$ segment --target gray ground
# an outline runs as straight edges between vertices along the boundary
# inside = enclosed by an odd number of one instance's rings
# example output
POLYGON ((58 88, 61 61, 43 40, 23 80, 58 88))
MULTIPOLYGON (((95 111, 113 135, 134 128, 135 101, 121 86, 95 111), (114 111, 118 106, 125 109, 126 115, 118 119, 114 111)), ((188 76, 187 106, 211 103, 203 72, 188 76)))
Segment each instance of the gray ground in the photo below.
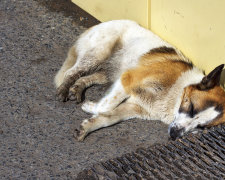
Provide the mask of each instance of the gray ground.
MULTIPOLYGON (((42 179, 57 178, 62 179, 75 177, 78 172, 94 163, 135 150, 138 147, 142 146, 146 147, 154 143, 159 143, 166 142, 168 138, 167 133, 167 126, 157 121, 145 121, 136 119, 121 123, 114 126, 97 131, 88 136, 83 143, 77 142, 73 137, 74 129, 78 127, 82 120, 90 116, 82 111, 80 107, 73 102, 60 103, 55 100, 55 89, 53 83, 54 76, 64 60, 68 49, 80 34, 88 27, 99 22, 94 19, 67 0, 43 1, 45 0, 0 0, 0 81, 1 85, 0 90, 0 161, 0 179, 24 179, 36 177, 42 179)), ((108 86, 95 86, 86 91, 86 98, 92 100, 97 99, 103 95, 108 86)))

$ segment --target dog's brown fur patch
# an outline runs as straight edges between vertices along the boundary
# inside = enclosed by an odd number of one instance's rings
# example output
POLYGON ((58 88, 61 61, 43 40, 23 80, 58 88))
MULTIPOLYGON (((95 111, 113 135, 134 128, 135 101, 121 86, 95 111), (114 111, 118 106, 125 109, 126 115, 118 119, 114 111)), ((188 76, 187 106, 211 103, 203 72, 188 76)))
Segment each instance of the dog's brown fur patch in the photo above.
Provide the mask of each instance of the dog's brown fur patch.
POLYGON ((148 85, 144 82, 151 81, 149 82, 154 82, 161 87, 168 88, 166 87, 171 87, 180 76, 181 74, 182 73, 192 68, 192 65, 187 62, 185 62, 180 60, 179 61, 180 57, 178 54, 174 54, 174 51, 171 50, 167 52, 167 51, 162 52, 162 50, 159 50, 159 52, 155 50, 154 53, 148 53, 143 56, 140 60, 139 66, 137 68, 126 71, 122 76, 121 80, 126 92, 131 93, 135 89, 138 87, 148 85))

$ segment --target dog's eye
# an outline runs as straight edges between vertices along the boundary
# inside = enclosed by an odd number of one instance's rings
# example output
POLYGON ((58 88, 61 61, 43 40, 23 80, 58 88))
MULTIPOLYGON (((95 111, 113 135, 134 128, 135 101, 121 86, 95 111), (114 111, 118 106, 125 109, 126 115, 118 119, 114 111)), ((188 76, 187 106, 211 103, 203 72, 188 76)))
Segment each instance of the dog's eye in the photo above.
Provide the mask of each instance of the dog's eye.
POLYGON ((192 102, 191 101, 189 108, 189 114, 192 119, 194 116, 194 106, 192 102))

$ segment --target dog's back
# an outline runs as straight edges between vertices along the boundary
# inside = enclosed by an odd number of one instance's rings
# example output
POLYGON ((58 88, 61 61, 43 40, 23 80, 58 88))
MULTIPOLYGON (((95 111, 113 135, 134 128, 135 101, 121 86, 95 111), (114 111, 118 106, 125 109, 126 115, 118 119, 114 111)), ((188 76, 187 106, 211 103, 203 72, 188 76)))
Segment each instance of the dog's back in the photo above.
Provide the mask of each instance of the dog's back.
POLYGON ((115 80, 121 73, 130 68, 136 66, 140 57, 151 50, 151 49, 163 46, 170 47, 172 46, 162 40, 157 36, 151 32, 141 27, 136 23, 132 21, 126 20, 116 20, 102 23, 91 28, 84 32, 70 50, 68 56, 61 69, 56 76, 55 81, 56 87, 59 87, 62 83, 65 76, 69 76, 70 72, 65 72, 74 66, 73 70, 78 67, 81 69, 83 68, 86 74, 90 74, 94 71, 98 71, 99 69, 103 69, 107 72, 110 70, 114 72, 108 75, 109 80, 115 80), (115 78, 111 78, 115 76, 115 78))

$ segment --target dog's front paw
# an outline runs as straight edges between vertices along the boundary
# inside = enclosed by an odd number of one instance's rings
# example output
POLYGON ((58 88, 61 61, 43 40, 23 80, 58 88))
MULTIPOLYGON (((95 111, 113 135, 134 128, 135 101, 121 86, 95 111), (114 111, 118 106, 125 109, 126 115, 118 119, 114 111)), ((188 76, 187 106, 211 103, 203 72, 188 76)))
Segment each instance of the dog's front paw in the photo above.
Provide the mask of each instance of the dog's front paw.
POLYGON ((78 141, 82 142, 86 136, 87 134, 87 133, 83 127, 82 124, 79 129, 75 129, 74 136, 78 141))
POLYGON ((59 101, 64 102, 68 100, 68 95, 69 91, 67 87, 66 89, 66 87, 62 85, 58 87, 56 91, 56 99, 59 101))

